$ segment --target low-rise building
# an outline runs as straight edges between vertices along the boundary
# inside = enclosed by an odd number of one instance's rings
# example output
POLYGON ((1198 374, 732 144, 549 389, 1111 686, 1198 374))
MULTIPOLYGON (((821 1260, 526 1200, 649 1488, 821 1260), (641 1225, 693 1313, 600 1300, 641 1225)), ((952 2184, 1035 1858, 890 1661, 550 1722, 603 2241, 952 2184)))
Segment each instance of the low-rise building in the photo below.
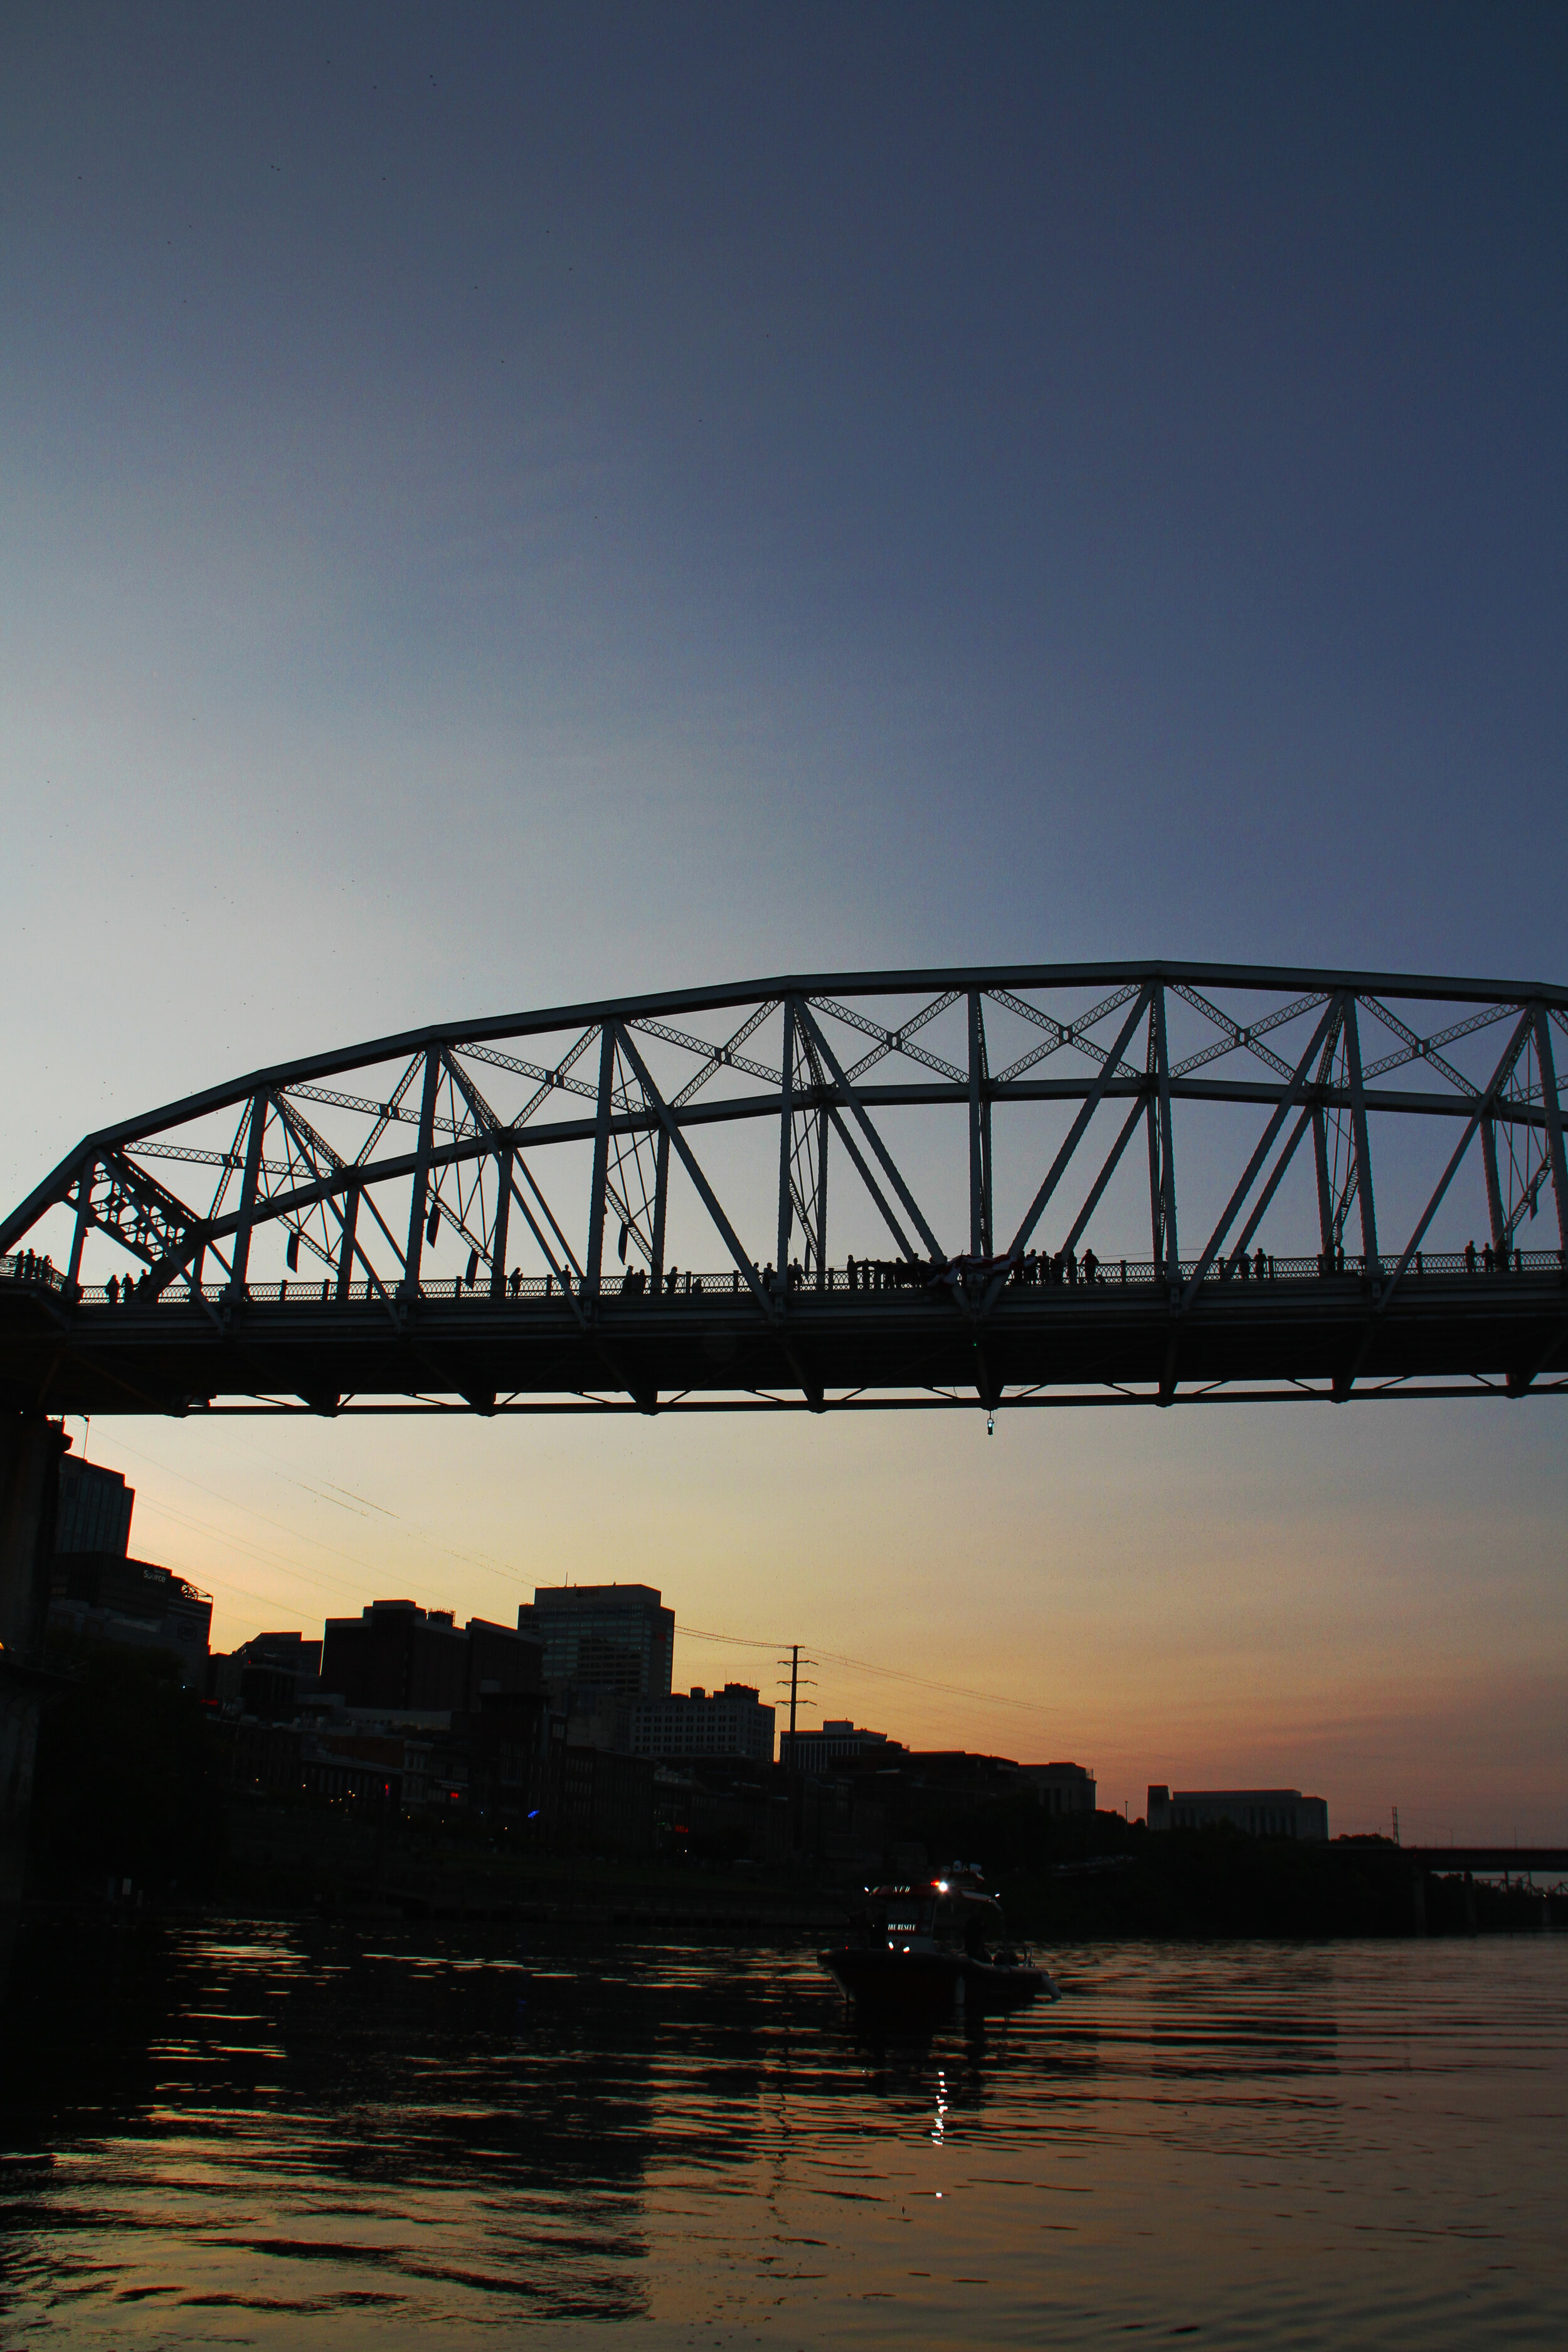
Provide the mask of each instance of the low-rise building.
POLYGON ((1165 1783, 1149 1785, 1146 1822, 1150 1832, 1205 1828, 1225 1822, 1250 1835, 1326 1841, 1329 1833, 1326 1801, 1289 1789, 1255 1789, 1173 1791, 1165 1783))
POLYGON ((600 1748, 574 1747, 561 1740, 553 1756, 553 1832, 555 1843, 569 1852, 581 1851, 624 1858, 646 1856, 653 1843, 655 1764, 649 1759, 626 1756, 600 1748))
POLYGON ((855 1726, 850 1719, 829 1719, 816 1729, 782 1733, 780 1739, 780 1761, 786 1769, 814 1775, 834 1767, 858 1765, 880 1753, 897 1758, 905 1753, 898 1742, 889 1742, 887 1734, 855 1726))
POLYGON ((784 1862, 790 1853, 792 1809, 789 1794, 767 1777, 690 1761, 657 1765, 654 1786, 655 1832, 658 1848, 666 1853, 734 1862, 743 1859, 758 1864, 784 1862))
POLYGON ((689 1693, 639 1702, 630 1709, 630 1748, 635 1756, 675 1759, 742 1759, 765 1767, 773 1761, 775 1709, 760 1702, 757 1688, 731 1682, 714 1693, 694 1685, 689 1693))
POLYGON ((1097 1783, 1093 1774, 1072 1761, 1058 1761, 1043 1764, 1023 1764, 1020 1769, 1043 1809, 1053 1815, 1093 1813, 1096 1809, 1097 1783))
POLYGON ((378 1600, 365 1606, 358 1618, 327 1618, 320 1668, 323 1690, 339 1694, 348 1706, 452 1710, 476 1707, 482 1691, 538 1688, 541 1679, 540 1643, 508 1627, 474 1618, 458 1629, 452 1611, 426 1610, 409 1600, 378 1600))
POLYGON ((270 1667, 289 1674, 299 1685, 320 1681, 322 1647, 321 1639, 307 1637, 300 1631, 260 1632, 240 1645, 233 1654, 247 1665, 270 1667))
POLYGON ((287 1720, 294 1714, 301 1693, 319 1684, 322 1642, 307 1638, 299 1631, 258 1633, 228 1654, 216 1654, 208 1659, 205 1687, 207 1699, 226 1709, 262 1719, 287 1720))

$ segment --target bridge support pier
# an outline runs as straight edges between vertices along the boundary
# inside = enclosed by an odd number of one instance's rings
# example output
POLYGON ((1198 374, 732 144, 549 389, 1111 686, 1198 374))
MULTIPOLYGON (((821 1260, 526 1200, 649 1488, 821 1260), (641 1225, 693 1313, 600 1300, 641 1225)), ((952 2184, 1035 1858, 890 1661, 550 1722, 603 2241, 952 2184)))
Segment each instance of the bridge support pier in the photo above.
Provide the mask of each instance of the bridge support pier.
POLYGON ((20 1897, 25 1872, 26 1833, 39 1717, 56 1680, 42 1670, 37 1658, 47 1616, 58 1489, 58 1464, 68 1444, 59 1424, 34 1413, 0 1417, 0 1906, 20 1897))

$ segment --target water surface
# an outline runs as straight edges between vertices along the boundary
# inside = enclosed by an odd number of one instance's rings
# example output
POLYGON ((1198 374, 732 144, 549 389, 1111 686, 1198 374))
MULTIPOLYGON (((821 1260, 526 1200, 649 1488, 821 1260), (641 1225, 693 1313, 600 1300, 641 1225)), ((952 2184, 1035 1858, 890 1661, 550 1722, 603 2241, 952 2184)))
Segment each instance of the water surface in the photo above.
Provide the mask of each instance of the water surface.
POLYGON ((365 2352, 529 2342, 603 2346, 622 2328, 641 2346, 1078 2345, 1186 2335, 1209 2345, 1462 2347, 1568 2344, 1568 1938, 1327 1946, 1108 1946, 1058 1956, 1068 1997, 999 2025, 881 2048, 858 2037, 809 1952, 641 1945, 526 1952, 513 1939, 295 1925, 90 1927, 55 1920, 25 1929, 6 1979, 0 2117, 0 2352, 48 2336, 86 2347, 235 2345, 365 2352))

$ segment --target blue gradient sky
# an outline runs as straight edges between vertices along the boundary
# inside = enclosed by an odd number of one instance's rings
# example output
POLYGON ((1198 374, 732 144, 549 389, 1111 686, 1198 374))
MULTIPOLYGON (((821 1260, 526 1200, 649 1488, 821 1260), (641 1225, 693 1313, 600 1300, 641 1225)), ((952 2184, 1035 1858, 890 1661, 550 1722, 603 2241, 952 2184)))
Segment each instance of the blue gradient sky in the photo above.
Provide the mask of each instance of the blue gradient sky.
MULTIPOLYGON (((1565 976, 1566 23, 1558 7, 133 7, 13 6, 0 27, 0 933, 12 1076, 0 1176, 14 1199, 85 1129, 252 1064, 425 1019, 793 968, 1150 953, 1565 976)), ((1546 1405, 1502 1412, 1073 1417, 1075 1426, 837 1428, 201 1433, 145 1423, 93 1437, 140 1485, 138 1539, 216 1591, 222 1638, 396 1589, 500 1613, 535 1576, 653 1573, 692 1624, 800 1638, 1026 1700, 1037 1716, 842 1679, 821 1696, 899 1734, 1097 1761, 1118 1802, 1149 1778, 1308 1780, 1349 1826, 1395 1802, 1441 1826, 1568 1832, 1563 1423, 1546 1405), (371 1499, 345 1549, 323 1480, 371 1499)), ((705 1681, 749 1658, 690 1646, 677 1673, 705 1681)))

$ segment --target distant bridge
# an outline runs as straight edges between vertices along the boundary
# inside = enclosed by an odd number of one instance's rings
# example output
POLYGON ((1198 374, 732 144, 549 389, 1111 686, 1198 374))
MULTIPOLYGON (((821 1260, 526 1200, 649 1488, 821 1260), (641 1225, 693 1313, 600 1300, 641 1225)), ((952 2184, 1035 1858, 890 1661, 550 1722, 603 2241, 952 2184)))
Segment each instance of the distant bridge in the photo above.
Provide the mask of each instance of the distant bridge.
POLYGON ((1568 989, 1539 983, 1156 963, 814 975, 588 1004, 419 1031, 253 1073, 87 1138, 0 1225, 0 1402, 21 1412, 675 1411, 1058 1406, 1561 1394, 1568 1384, 1568 1181, 1557 1057, 1568 1037, 1568 989))
POLYGON ((1421 1870, 1436 1874, 1450 1874, 1529 1877, 1538 1874, 1560 1879, 1568 1874, 1568 1845, 1526 1847, 1472 1843, 1443 1846, 1403 1846, 1392 1850, 1421 1870))

